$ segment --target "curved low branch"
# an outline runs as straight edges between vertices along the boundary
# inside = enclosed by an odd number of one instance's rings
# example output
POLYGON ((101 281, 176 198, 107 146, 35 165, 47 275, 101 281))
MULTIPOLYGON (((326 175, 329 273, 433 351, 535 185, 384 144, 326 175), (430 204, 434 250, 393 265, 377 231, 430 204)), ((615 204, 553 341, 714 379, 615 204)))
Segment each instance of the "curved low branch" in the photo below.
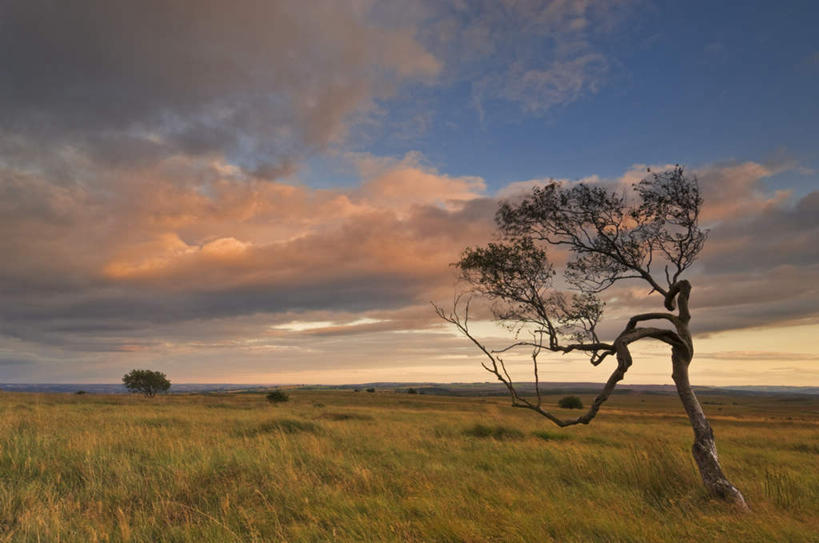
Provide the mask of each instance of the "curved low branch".
MULTIPOLYGON (((579 424, 587 424, 596 416, 604 402, 610 397, 618 382, 622 380, 632 363, 632 358, 628 345, 645 338, 657 339, 676 348, 689 349, 688 343, 674 331, 660 328, 634 327, 631 320, 627 327, 612 344, 580 344, 557 348, 551 348, 535 342, 518 342, 500 351, 490 350, 471 334, 468 325, 468 301, 466 305, 467 311, 462 318, 458 313, 459 298, 456 298, 452 312, 448 313, 433 303, 436 312, 440 318, 455 325, 468 339, 480 349, 489 360, 489 364, 481 363, 483 367, 505 385, 513 400, 513 407, 529 409, 536 412, 561 427, 579 424), (535 363, 540 350, 548 350, 554 352, 569 352, 573 350, 595 350, 595 346, 607 348, 600 357, 598 363, 609 354, 616 354, 618 364, 586 413, 575 419, 564 420, 542 408, 539 391, 537 389, 538 401, 534 403, 519 395, 502 359, 497 355, 514 347, 525 345, 536 348, 532 354, 535 363)), ((668 314, 661 314, 663 318, 668 318, 668 314)), ((649 314, 636 316, 644 317, 649 314)))
POLYGON ((614 345, 617 356, 618 366, 612 373, 602 389, 598 394, 587 412, 576 419, 562 422, 561 426, 567 426, 577 424, 587 424, 595 417, 603 403, 610 397, 616 387, 617 383, 623 379, 633 360, 628 346, 632 343, 644 338, 650 338, 657 339, 673 346, 685 346, 681 339, 673 331, 655 328, 635 328, 625 331, 615 340, 614 345))

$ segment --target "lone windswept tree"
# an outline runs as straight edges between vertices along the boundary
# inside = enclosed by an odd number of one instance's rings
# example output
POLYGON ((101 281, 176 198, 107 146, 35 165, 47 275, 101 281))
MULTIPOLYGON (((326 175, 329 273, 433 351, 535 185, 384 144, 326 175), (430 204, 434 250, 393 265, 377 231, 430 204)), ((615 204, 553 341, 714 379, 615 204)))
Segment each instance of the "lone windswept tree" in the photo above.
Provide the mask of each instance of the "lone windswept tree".
POLYGON ((122 381, 125 387, 132 393, 142 393, 147 398, 152 398, 158 393, 165 392, 170 388, 171 384, 163 372, 148 370, 133 369, 128 373, 123 376, 122 381))
POLYGON ((661 173, 653 173, 627 190, 616 191, 597 185, 552 183, 536 188, 521 201, 503 203, 495 216, 501 241, 477 248, 467 248, 456 265, 470 288, 470 296, 458 295, 450 311, 435 306, 440 317, 456 326, 486 356, 482 366, 506 386, 515 406, 531 410, 562 427, 590 423, 632 364, 631 344, 653 338, 670 346, 673 381, 694 431, 693 456, 709 493, 747 509, 742 493, 724 476, 718 458, 713 431, 689 382, 688 369, 694 355, 689 304, 692 286, 682 275, 692 266, 708 235, 698 224, 702 201, 696 177, 686 175, 681 166, 661 173), (544 353, 584 353, 595 367, 611 356, 617 365, 587 411, 575 419, 561 419, 543 407, 540 387, 539 358, 544 353), (621 280, 645 281, 667 311, 634 314, 615 338, 607 342, 597 336, 604 305, 599 294, 621 280), (469 306, 472 294, 490 299, 493 315, 514 333, 514 342, 501 349, 491 350, 469 331, 469 306), (530 351, 535 387, 534 396, 525 397, 517 390, 504 362, 505 354, 522 348, 530 351), (548 256, 554 250, 566 257, 561 280, 548 256))

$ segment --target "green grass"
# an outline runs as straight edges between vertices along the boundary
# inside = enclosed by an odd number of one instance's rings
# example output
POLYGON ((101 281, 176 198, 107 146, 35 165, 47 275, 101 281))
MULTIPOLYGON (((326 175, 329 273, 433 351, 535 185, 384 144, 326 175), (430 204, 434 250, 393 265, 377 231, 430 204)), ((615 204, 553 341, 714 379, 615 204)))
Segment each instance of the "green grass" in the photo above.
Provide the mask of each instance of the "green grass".
MULTIPOLYGON (((134 542, 327 541, 558 542, 819 541, 819 474, 816 469, 819 446, 819 401, 786 402, 776 398, 703 396, 714 426, 724 469, 746 497, 754 511, 745 515, 705 496, 690 454, 691 429, 675 397, 660 395, 615 395, 591 425, 560 429, 529 412, 511 408, 504 398, 458 398, 403 394, 294 390, 288 403, 271 407, 262 394, 167 396, 149 400, 127 396, 0 394, 0 541, 134 542)), ((545 398, 554 406, 560 396, 545 398)))

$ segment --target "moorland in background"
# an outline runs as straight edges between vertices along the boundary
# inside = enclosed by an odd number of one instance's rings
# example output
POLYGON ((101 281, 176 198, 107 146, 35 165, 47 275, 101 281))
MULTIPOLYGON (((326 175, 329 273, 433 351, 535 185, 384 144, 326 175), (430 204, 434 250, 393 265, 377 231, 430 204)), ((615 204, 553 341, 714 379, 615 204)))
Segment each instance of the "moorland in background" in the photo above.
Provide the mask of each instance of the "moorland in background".
MULTIPOLYGON (((409 394, 400 390, 292 390, 285 404, 269 405, 262 392, 164 395, 150 400, 127 395, 0 393, 0 541, 115 541, 154 542, 307 541, 634 542, 722 541, 726 542, 819 541, 819 397, 699 393, 713 424, 724 469, 748 500, 753 512, 745 515, 706 496, 690 454, 691 429, 675 394, 630 392, 613 396, 591 425, 559 429, 528 411, 513 409, 506 397, 409 394)), ((555 406, 562 394, 553 394, 545 402, 555 406)))

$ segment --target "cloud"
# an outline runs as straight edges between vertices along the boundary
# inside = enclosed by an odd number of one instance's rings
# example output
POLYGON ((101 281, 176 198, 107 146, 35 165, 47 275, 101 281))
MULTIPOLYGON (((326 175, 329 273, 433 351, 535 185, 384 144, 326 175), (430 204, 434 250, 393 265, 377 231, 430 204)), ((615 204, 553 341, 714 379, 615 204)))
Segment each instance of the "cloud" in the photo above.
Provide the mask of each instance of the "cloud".
MULTIPOLYGON (((427 302, 449 300, 456 284, 451 264, 465 247, 490 241, 497 202, 543 183, 543 179, 512 183, 491 196, 481 177, 441 172, 415 152, 396 158, 349 152, 344 141, 350 131, 377 121, 382 102, 424 85, 456 85, 468 80, 476 102, 501 101, 537 115, 597 92, 617 65, 601 45, 631 3, 568 1, 383 3, 366 0, 303 2, 153 0, 133 5, 82 0, 71 3, 11 0, 0 6, 0 262, 0 360, 8 360, 3 376, 77 380, 159 360, 184 375, 196 374, 197 364, 217 368, 234 355, 255 369, 271 362, 295 373, 303 363, 311 367, 446 364, 473 352, 438 323, 427 302), (352 163, 354 180, 339 188, 314 188, 303 184, 299 167, 309 155, 328 148, 352 163)), ((703 217, 713 231, 699 268, 694 270, 697 331, 708 332, 766 324, 816 321, 818 195, 768 191, 765 181, 794 165, 781 161, 729 163, 697 167, 707 204, 703 217)), ((624 302, 611 310, 612 321, 645 304, 644 291, 631 287, 611 292, 624 302)), ((635 166, 616 179, 584 178, 589 183, 630 184, 644 176, 645 166, 635 166)), ((432 122, 424 112, 412 111, 422 125, 432 122)))
POLYGON ((369 156, 357 156, 356 160, 360 172, 365 181, 353 198, 376 206, 405 211, 420 205, 431 205, 451 209, 457 208, 465 202, 481 196, 487 188, 485 182, 479 177, 459 177, 455 178, 441 174, 422 163, 422 158, 416 153, 410 153, 399 161, 369 156))
POLYGON ((706 358, 720 360, 726 360, 777 361, 789 360, 808 361, 814 361, 819 360, 819 354, 811 353, 777 352, 765 351, 721 351, 717 352, 712 352, 698 353, 698 358, 706 358))
MULTIPOLYGON (((792 172, 813 176, 814 172, 806 171, 793 161, 780 159, 769 163, 747 162, 729 162, 706 165, 688 169, 689 174, 698 177, 704 200, 702 221, 711 233, 697 264, 688 274, 694 285, 693 302, 697 310, 691 327, 696 333, 703 334, 721 330, 818 321, 819 291, 815 287, 819 271, 819 192, 810 192, 797 199, 788 191, 770 191, 765 186, 765 181, 781 173, 792 172)), ((621 321, 636 311, 652 311, 651 301, 640 286, 633 283, 619 285, 608 293, 610 300, 602 330, 608 334, 616 334, 622 327, 621 321)), ((563 183, 599 184, 620 190, 627 190, 651 171, 661 171, 673 165, 634 165, 620 177, 608 179, 593 175, 574 181, 563 179, 554 180, 563 183)), ((552 180, 536 179, 508 184, 495 195, 500 199, 515 199, 552 180)), ((552 257, 557 262, 561 261, 561 252, 555 250, 552 257)))
POLYGON ((575 102, 584 95, 596 93, 609 69, 605 56, 595 53, 588 53, 571 59, 553 61, 540 68, 527 67, 519 63, 513 64, 508 71, 495 78, 485 78, 477 88, 477 95, 487 94, 496 98, 500 98, 520 104, 528 114, 542 114, 556 106, 575 102))
POLYGON ((790 195, 788 191, 776 191, 772 193, 764 188, 763 181, 781 172, 793 169, 794 164, 787 163, 764 164, 750 162, 717 164, 693 171, 699 177, 705 203, 702 219, 705 224, 712 224, 724 219, 733 219, 742 216, 753 216, 767 208, 775 208, 785 203, 790 195))
POLYGON ((712 234, 713 243, 704 254, 705 271, 711 273, 750 273, 785 266, 809 266, 819 263, 819 191, 812 191, 793 204, 768 204, 756 212, 740 216, 731 221, 724 221, 714 227, 712 234))
POLYGON ((534 0, 511 2, 484 1, 452 4, 438 10, 427 26, 424 42, 449 66, 457 64, 458 69, 448 77, 470 81, 474 104, 483 116, 485 102, 498 101, 514 104, 530 114, 542 115, 554 107, 571 103, 596 92, 604 85, 617 61, 609 56, 603 43, 613 28, 618 27, 636 2, 588 2, 584 0, 534 0))
POLYGON ((8 151, 21 137, 44 145, 79 147, 96 159, 114 163, 155 160, 172 154, 224 154, 250 171, 272 178, 286 173, 310 149, 320 148, 344 136, 346 121, 370 107, 374 100, 387 98, 405 81, 433 81, 442 64, 415 39, 417 20, 377 17, 375 3, 367 1, 323 1, 307 4, 294 1, 150 1, 137 4, 117 4, 87 0, 69 3, 13 0, 0 6, 0 65, 5 73, 0 89, 1 144, 8 151))
MULTIPOLYGON (((112 352, 157 346, 154 337, 169 334, 166 343, 173 343, 174 330, 195 328, 208 337, 218 328, 230 334, 265 334, 269 323, 323 322, 311 331, 312 336, 336 336, 428 328, 437 324, 426 302, 448 300, 455 286, 451 264, 465 247, 491 240, 497 199, 486 196, 480 178, 447 176, 426 165, 419 155, 397 159, 355 156, 362 181, 355 187, 332 190, 261 180, 224 162, 175 156, 148 167, 115 170, 119 182, 73 184, 6 169, 0 177, 3 237, 0 242, 1 253, 12 256, 2 268, 2 321, 5 334, 28 342, 57 345, 73 351, 112 352), (244 331, 223 321, 246 322, 244 331)), ((726 200, 746 209, 746 213, 712 213, 716 225, 699 267, 694 272, 695 329, 698 333, 815 319, 818 293, 812 286, 819 267, 816 192, 793 203, 771 197, 758 182, 765 169, 755 164, 707 166, 698 170, 706 196, 713 194, 717 210, 726 200)), ((612 291, 608 323, 614 332, 627 312, 647 307, 643 289, 633 286, 612 291)), ((615 181, 588 177, 585 182, 624 184, 637 176, 637 166, 615 181)), ((498 195, 513 193, 541 181, 510 186, 498 195)))
MULTIPOLYGON (((10 196, 2 201, 0 252, 14 256, 0 270, 2 277, 0 321, 5 335, 36 344, 60 345, 67 350, 98 352, 132 351, 157 344, 149 334, 141 344, 134 339, 150 329, 158 337, 184 323, 197 322, 202 334, 222 320, 264 314, 267 321, 324 311, 334 313, 319 319, 336 324, 339 312, 392 311, 426 302, 452 285, 450 264, 466 245, 478 243, 490 236, 495 202, 483 196, 484 182, 478 178, 445 176, 424 165, 418 156, 397 160, 368 159, 359 166, 365 176, 356 188, 329 190, 258 179, 223 162, 175 156, 148 167, 95 171, 96 176, 118 176, 101 182, 61 184, 58 180, 7 170, 0 177, 0 192, 10 196)), ((351 326, 358 332, 374 324, 386 329, 418 326, 402 316, 360 316, 348 320, 376 319, 351 326)), ((348 333, 327 329, 320 333, 348 333)))

